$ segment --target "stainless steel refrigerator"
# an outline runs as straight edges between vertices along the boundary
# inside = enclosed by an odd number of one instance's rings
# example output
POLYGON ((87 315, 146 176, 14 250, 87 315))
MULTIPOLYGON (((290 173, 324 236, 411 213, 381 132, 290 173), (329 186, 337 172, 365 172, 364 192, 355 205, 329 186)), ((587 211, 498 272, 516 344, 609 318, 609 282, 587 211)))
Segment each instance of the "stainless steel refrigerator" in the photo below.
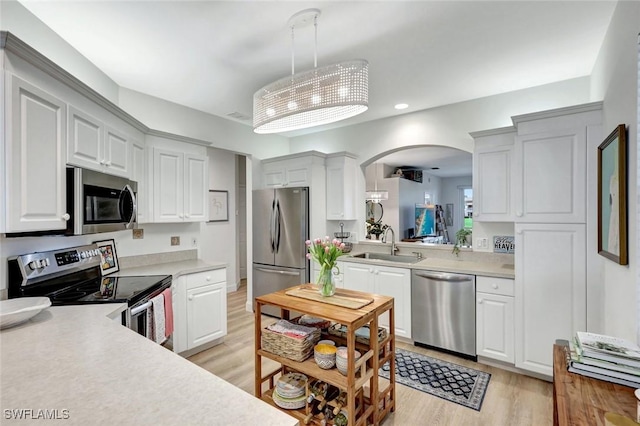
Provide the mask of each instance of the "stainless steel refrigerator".
MULTIPOLYGON (((299 284, 309 282, 310 277, 309 262, 306 256, 307 250, 304 242, 309 239, 309 187, 294 187, 292 188, 265 189, 253 191, 253 298, 299 284)), ((270 315, 279 316, 279 309, 271 307, 264 307, 263 312, 270 315)))

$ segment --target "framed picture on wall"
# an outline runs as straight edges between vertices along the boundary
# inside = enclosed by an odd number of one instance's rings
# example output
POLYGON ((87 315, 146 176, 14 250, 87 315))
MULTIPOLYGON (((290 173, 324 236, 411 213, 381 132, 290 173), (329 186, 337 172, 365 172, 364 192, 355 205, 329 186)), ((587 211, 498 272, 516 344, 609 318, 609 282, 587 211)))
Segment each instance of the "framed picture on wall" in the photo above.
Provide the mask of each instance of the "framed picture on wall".
POLYGON ((228 191, 224 190, 209 190, 209 222, 223 222, 229 220, 228 211, 228 191))
POLYGON ((621 265, 628 265, 627 216, 627 174, 626 170, 627 164, 626 129, 625 124, 621 124, 601 143, 598 149, 598 253, 607 258, 621 265))

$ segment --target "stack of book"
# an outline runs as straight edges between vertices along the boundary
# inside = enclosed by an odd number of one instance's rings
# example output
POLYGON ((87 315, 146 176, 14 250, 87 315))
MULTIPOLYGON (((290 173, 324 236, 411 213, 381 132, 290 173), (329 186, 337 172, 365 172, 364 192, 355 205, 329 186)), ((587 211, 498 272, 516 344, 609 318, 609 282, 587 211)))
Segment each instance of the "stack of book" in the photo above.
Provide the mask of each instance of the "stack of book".
POLYGON ((621 338, 585 332, 577 332, 574 341, 570 346, 570 351, 567 352, 567 358, 568 370, 574 373, 631 387, 640 388, 640 346, 621 338))

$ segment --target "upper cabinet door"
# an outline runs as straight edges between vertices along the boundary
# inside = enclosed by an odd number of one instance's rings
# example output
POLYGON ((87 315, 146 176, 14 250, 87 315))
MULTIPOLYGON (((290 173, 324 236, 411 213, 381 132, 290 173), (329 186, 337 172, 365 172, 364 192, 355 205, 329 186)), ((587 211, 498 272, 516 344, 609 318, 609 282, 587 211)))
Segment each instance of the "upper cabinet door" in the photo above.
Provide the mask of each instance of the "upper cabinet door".
POLYGON ((104 159, 105 173, 129 178, 130 174, 129 157, 130 159, 129 148, 130 143, 126 135, 110 127, 105 127, 105 140, 104 159))
POLYGON ((90 169, 100 171, 102 167, 104 146, 104 135, 103 124, 97 119, 79 110, 73 106, 69 106, 69 114, 68 127, 69 135, 67 145, 67 164, 90 169))
POLYGON ((184 155, 180 153, 158 149, 154 149, 153 192, 154 190, 153 201, 154 204, 153 208, 154 222, 182 222, 184 217, 183 199, 184 189, 184 155))
POLYGON ((208 185, 208 161, 207 157, 202 157, 189 154, 185 154, 185 163, 184 167, 185 171, 184 204, 184 221, 207 221, 208 215, 208 205, 207 201, 208 185))
POLYGON ((345 156, 331 156, 326 159, 326 220, 357 220, 357 211, 356 201, 357 197, 356 190, 357 170, 356 159, 345 156))
POLYGON ((569 130, 561 130, 516 137, 515 150, 515 174, 514 172, 516 222, 529 223, 585 223, 586 216, 586 126, 569 130))
POLYGON ((509 222, 514 220, 512 208, 512 167, 513 145, 501 146, 476 147, 474 154, 474 172, 473 177, 474 193, 474 219, 478 221, 490 221, 509 222))
POLYGON ((5 232, 20 232, 54 230, 66 228, 67 213, 66 206, 65 148, 66 144, 66 106, 64 102, 7 72, 7 93, 8 99, 6 111, 6 214, 5 232))

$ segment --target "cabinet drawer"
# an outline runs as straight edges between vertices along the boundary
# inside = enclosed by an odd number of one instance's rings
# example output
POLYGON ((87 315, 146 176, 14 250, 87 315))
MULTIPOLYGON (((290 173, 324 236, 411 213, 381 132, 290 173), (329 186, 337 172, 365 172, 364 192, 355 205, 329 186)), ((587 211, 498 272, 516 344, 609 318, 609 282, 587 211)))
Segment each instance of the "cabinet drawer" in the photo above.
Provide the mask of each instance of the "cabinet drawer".
POLYGON ((226 268, 222 268, 220 269, 212 270, 190 274, 186 275, 186 289, 188 290, 202 286, 220 282, 226 282, 226 268))
POLYGON ((514 280, 512 279, 477 276, 476 279, 476 291, 479 292, 509 296, 514 296, 514 280))

